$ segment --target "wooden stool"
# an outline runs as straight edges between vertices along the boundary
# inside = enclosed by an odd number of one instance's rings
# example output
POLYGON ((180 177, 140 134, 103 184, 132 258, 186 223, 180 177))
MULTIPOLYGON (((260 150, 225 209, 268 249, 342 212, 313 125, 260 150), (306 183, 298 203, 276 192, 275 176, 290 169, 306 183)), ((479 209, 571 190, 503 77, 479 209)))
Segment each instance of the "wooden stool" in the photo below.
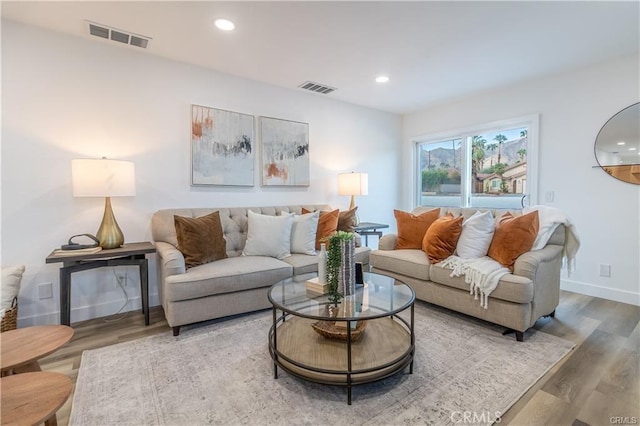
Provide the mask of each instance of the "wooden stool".
POLYGON ((44 422, 46 426, 57 426, 56 412, 67 401, 72 389, 72 382, 65 374, 49 372, 31 372, 4 377, 0 379, 0 388, 1 392, 0 401, 2 416, 2 425, 36 425, 44 422))
POLYGON ((5 332, 0 334, 0 370, 3 377, 11 372, 15 373, 37 371, 41 371, 38 360, 54 352, 69 341, 73 337, 74 331, 71 327, 58 325, 50 325, 48 326, 38 326, 22 328, 5 332))

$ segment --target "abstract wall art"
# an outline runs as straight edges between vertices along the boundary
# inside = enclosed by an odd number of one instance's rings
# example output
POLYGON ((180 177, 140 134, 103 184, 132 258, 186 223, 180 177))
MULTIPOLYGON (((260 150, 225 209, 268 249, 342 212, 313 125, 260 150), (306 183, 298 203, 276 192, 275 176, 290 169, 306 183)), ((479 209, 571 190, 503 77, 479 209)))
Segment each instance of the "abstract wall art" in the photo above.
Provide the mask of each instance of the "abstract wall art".
POLYGON ((262 151, 261 172, 262 174, 262 186, 309 186, 310 181, 309 140, 309 124, 305 123, 266 117, 260 117, 262 151))
POLYGON ((255 153, 254 144, 254 116, 240 113, 196 105, 192 105, 191 118, 192 123, 191 128, 191 184, 195 186, 204 185, 239 186, 254 186, 255 153))

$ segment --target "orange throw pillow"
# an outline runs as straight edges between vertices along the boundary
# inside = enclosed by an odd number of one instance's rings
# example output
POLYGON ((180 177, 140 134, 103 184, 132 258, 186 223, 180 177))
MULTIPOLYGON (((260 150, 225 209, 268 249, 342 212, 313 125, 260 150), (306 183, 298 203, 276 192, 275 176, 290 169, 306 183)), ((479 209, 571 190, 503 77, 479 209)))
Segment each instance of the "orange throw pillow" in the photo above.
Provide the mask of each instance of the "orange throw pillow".
POLYGON ((330 212, 321 211, 319 217, 316 235, 316 249, 320 251, 320 243, 326 243, 325 239, 331 236, 336 233, 338 225, 339 210, 337 209, 330 212))
POLYGON ((509 212, 505 213, 500 219, 496 227, 494 235, 487 255, 511 270, 512 271, 516 260, 519 256, 527 252, 532 248, 538 233, 539 227, 539 220, 538 211, 534 211, 527 214, 515 217, 509 212))
POLYGON ((421 249, 424 236, 430 226, 438 217, 441 209, 437 208, 423 213, 419 215, 414 215, 410 213, 398 210, 394 210, 394 214, 397 224, 397 229, 398 235, 396 249, 421 249))
POLYGON ((462 231, 462 225, 464 217, 460 216, 456 218, 450 213, 435 220, 425 234, 422 243, 422 249, 427 255, 432 264, 438 263, 446 259, 454 253, 457 243, 462 231))

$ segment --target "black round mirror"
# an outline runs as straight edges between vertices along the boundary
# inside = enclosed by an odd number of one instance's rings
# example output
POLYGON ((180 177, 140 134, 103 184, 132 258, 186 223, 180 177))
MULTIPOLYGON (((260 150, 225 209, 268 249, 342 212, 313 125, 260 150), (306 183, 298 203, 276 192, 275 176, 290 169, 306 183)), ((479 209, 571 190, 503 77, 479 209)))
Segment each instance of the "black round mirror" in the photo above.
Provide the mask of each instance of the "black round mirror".
POLYGON ((594 148, 596 160, 601 168, 614 178, 630 183, 640 185, 640 103, 636 103, 622 110, 609 119, 598 133, 594 148))

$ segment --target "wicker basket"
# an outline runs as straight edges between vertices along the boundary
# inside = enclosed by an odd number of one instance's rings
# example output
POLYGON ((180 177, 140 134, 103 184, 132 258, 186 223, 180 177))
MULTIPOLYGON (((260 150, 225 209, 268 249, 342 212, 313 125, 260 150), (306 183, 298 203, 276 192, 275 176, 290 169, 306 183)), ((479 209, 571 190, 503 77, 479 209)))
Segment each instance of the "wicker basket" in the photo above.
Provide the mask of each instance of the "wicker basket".
POLYGON ((17 297, 14 297, 11 308, 5 311, 5 314, 1 321, 0 332, 3 332, 13 330, 17 328, 17 316, 18 308, 17 297))
MULTIPOLYGON (((327 338, 345 341, 347 340, 347 331, 346 327, 338 327, 335 325, 336 321, 319 321, 312 324, 312 328, 319 334, 327 338)), ((366 321, 360 319, 357 323, 356 328, 351 330, 351 339, 354 341, 358 340, 362 333, 366 327, 366 321)))
MULTIPOLYGON (((332 321, 322 320, 311 324, 311 327, 319 334, 327 338, 347 341, 347 330, 345 321, 332 321)), ((355 329, 351 329, 351 338, 354 342, 360 337, 366 327, 366 321, 362 320, 358 320, 355 329)), ((326 308, 326 313, 328 317, 335 317, 339 310, 331 306, 327 305, 326 308)))

